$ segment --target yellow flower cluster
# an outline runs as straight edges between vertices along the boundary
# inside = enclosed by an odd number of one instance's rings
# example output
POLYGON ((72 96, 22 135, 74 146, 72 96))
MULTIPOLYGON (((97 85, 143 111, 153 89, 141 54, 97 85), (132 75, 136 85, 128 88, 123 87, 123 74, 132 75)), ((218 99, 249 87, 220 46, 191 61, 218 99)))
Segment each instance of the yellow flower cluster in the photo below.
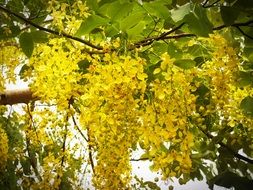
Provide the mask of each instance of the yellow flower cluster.
POLYGON ((35 96, 40 97, 42 101, 54 103, 57 103, 58 107, 65 109, 68 105, 68 100, 73 96, 77 96, 80 89, 79 83, 81 78, 81 73, 77 72, 78 68, 78 61, 82 60, 83 55, 72 47, 70 43, 67 43, 65 39, 53 39, 47 44, 41 44, 36 48, 34 53, 31 59, 30 58, 29 66, 33 67, 33 71, 32 76, 34 80, 31 85, 31 89, 34 93, 35 96))
POLYGON ((51 0, 50 2, 49 0, 49 5, 48 9, 53 19, 52 24, 62 32, 68 33, 69 34, 73 34, 76 32, 84 18, 86 18, 89 16, 88 9, 84 1, 79 0, 77 1, 73 1, 73 4, 63 3, 57 0, 51 0))
POLYGON ((1 125, 0 127, 0 172, 4 172, 5 167, 7 162, 8 156, 8 138, 6 132, 5 133, 4 129, 1 128, 1 125))
POLYGON ((43 159, 43 171, 41 172, 42 174, 42 181, 40 181, 37 183, 32 184, 31 189, 46 190, 58 190, 61 182, 62 173, 60 163, 61 163, 60 158, 61 157, 56 158, 52 153, 49 153, 49 155, 43 159))
POLYGON ((6 83, 13 82, 17 81, 16 80, 16 77, 14 71, 15 69, 20 63, 22 53, 21 53, 20 49, 17 44, 13 41, 9 41, 5 42, 0 42, 0 62, 1 68, 0 68, 2 72, 0 74, 0 91, 2 91, 6 83))
POLYGON ((143 101, 146 84, 145 78, 147 77, 143 70, 144 63, 142 59, 138 58, 135 59, 128 56, 118 56, 114 54, 106 54, 100 63, 95 63, 89 67, 89 72, 85 76, 87 83, 84 87, 84 95, 81 96, 81 118, 80 120, 83 126, 89 130, 91 142, 90 143, 97 151, 97 164, 95 168, 96 173, 93 179, 94 184, 97 189, 121 189, 129 184, 131 178, 130 177, 131 167, 129 163, 130 152, 130 148, 135 145, 138 138, 138 127, 141 127, 141 123, 138 119, 141 111, 140 107, 143 101))
MULTIPOLYGON (((206 84, 211 91, 211 104, 201 111, 205 114, 214 112, 218 112, 223 119, 229 126, 233 127, 239 123, 245 124, 250 127, 253 120, 244 116, 240 108, 240 104, 243 99, 248 96, 252 96, 253 92, 251 88, 246 86, 247 87, 240 88, 237 83, 238 72, 240 71, 240 61, 238 58, 237 53, 222 36, 215 34, 209 38, 205 39, 209 46, 214 50, 212 56, 210 60, 205 62, 202 67, 202 70, 198 72, 198 76, 206 81, 206 84)), ((218 126, 222 127, 221 125, 218 126)))
POLYGON ((196 70, 185 71, 172 64, 174 60, 165 53, 162 57, 161 67, 153 72, 162 76, 147 84, 147 76, 143 68, 145 64, 142 59, 138 58, 134 59, 129 57, 106 54, 103 59, 90 66, 89 71, 85 76, 87 83, 84 87, 84 95, 81 96, 81 122, 83 126, 89 130, 91 138, 90 144, 97 150, 97 164, 95 168, 96 173, 93 180, 97 189, 120 189, 128 184, 130 179, 130 172, 129 157, 131 153, 130 149, 139 142, 142 148, 146 150, 153 163, 153 169, 156 171, 160 170, 165 178, 179 176, 183 173, 189 173, 191 168, 191 161, 190 157, 193 144, 193 136, 189 131, 188 116, 195 112, 195 97, 191 92, 191 86, 189 82, 195 75, 196 70))
POLYGON ((160 67, 154 70, 154 74, 160 75, 154 81, 149 84, 151 95, 150 102, 146 102, 144 114, 142 117, 143 125, 141 129, 141 146, 145 148, 150 159, 153 158, 153 164, 152 169, 155 171, 161 171, 165 180, 169 177, 179 176, 183 173, 189 173, 191 168, 191 161, 190 156, 193 143, 193 136, 189 131, 188 116, 194 113, 195 109, 195 96, 191 92, 191 86, 189 81, 192 81, 195 71, 194 69, 186 71, 172 64, 174 60, 170 58, 168 54, 162 54, 162 62, 160 67))

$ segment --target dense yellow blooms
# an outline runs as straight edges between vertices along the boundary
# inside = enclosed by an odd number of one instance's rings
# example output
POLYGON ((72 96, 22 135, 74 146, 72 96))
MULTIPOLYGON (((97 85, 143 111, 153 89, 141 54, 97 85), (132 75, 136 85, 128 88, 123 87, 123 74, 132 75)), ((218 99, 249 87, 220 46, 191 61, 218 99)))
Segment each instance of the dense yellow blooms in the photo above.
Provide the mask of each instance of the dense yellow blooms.
POLYGON ((20 49, 15 41, 7 41, 5 42, 0 42, 0 70, 1 68, 0 77, 0 91, 2 91, 7 81, 7 83, 16 81, 16 77, 14 71, 18 65, 19 65, 22 58, 22 54, 20 50, 20 49))
POLYGON ((55 0, 51 0, 50 2, 49 0, 49 5, 48 9, 53 19, 52 23, 56 28, 62 32, 64 32, 70 34, 74 34, 80 26, 80 25, 84 18, 86 18, 89 16, 88 9, 85 3, 80 0, 76 1, 73 1, 73 4, 61 3, 60 2, 55 0))
POLYGON ((155 79, 150 85, 151 98, 150 102, 146 102, 144 113, 142 117, 143 122, 143 126, 141 129, 141 142, 143 147, 148 150, 149 157, 152 158, 153 163, 152 167, 154 171, 162 170, 161 171, 165 179, 169 177, 179 176, 183 173, 189 173, 191 168, 191 158, 190 160, 191 148, 193 145, 193 137, 189 130, 190 125, 188 122, 188 116, 195 112, 195 96, 191 92, 191 87, 190 83, 195 75, 195 70, 193 69, 189 71, 184 71, 173 64, 173 61, 166 52, 162 57, 162 62, 160 68, 155 69, 153 73, 159 74, 165 78, 163 79, 155 79))
MULTIPOLYGON (((252 96, 253 94, 251 87, 247 86, 240 88, 237 83, 237 74, 240 70, 241 64, 236 52, 222 36, 218 35, 211 35, 210 39, 203 39, 213 50, 211 59, 205 62, 202 67, 198 72, 198 76, 211 91, 211 101, 209 106, 202 110, 203 114, 205 115, 209 113, 218 112, 223 119, 223 121, 226 121, 229 126, 233 127, 237 124, 241 123, 248 127, 251 127, 252 119, 245 116, 240 108, 240 104, 243 99, 248 96, 252 96)), ((221 128, 225 126, 217 125, 221 128)))
POLYGON ((4 172, 5 167, 7 162, 8 156, 8 138, 6 132, 2 128, 0 125, 0 172, 4 172))
POLYGON ((33 184, 31 188, 33 189, 44 190, 55 190, 59 189, 59 186, 61 182, 61 179, 62 175, 60 157, 56 157, 51 153, 49 153, 49 155, 43 159, 43 171, 41 172, 42 174, 42 181, 33 184))
POLYGON ((90 68, 90 72, 85 75, 87 83, 84 87, 84 94, 81 98, 81 122, 85 128, 89 128, 91 140, 91 145, 96 145, 97 153, 97 165, 95 168, 96 174, 93 180, 97 189, 120 189, 127 186, 130 181, 130 177, 131 167, 129 162, 130 156, 130 148, 135 145, 138 137, 137 131, 141 124, 138 119, 141 111, 140 106, 143 101, 144 93, 146 84, 145 79, 147 76, 143 71, 144 62, 141 58, 134 59, 127 56, 123 56, 119 57, 114 54, 110 55, 107 53, 101 63, 93 64, 90 68))
MULTIPOLYGON (((74 142, 73 122, 69 121, 75 113, 79 118, 82 132, 87 136, 86 149, 89 153, 94 152, 94 173, 92 181, 97 190, 128 189, 132 180, 130 159, 134 148, 139 147, 145 152, 144 156, 152 162, 151 169, 162 174, 164 180, 173 177, 179 177, 190 174, 193 169, 192 155, 195 144, 198 140, 194 135, 193 131, 198 127, 202 127, 206 115, 218 114, 220 119, 215 123, 220 130, 224 127, 218 123, 225 122, 226 126, 235 127, 240 123, 249 128, 253 125, 252 118, 245 116, 239 107, 242 100, 248 96, 253 96, 253 90, 249 87, 239 88, 236 83, 236 74, 241 69, 240 61, 235 51, 222 36, 214 34, 207 38, 200 38, 190 41, 188 45, 192 45, 197 41, 201 42, 204 47, 212 50, 209 57, 200 66, 187 69, 182 69, 174 64, 175 60, 165 53, 160 56, 160 61, 151 74, 146 71, 147 63, 145 59, 139 57, 137 53, 131 56, 111 50, 121 45, 119 39, 101 43, 105 51, 100 55, 89 55, 81 51, 84 46, 64 38, 52 38, 46 43, 36 44, 33 54, 28 63, 29 69, 25 74, 29 80, 34 96, 40 97, 40 102, 56 106, 51 109, 43 108, 30 110, 24 109, 26 113, 19 118, 26 138, 29 145, 36 150, 41 150, 45 154, 38 167, 42 179, 38 182, 29 184, 32 189, 58 189, 65 171, 75 159, 71 158, 70 153, 81 159, 79 151, 82 146, 81 141, 74 142), (196 101, 201 96, 195 92, 201 85, 205 85, 209 92, 209 103, 204 105, 197 105, 196 101), (84 60, 89 64, 84 72, 80 70, 78 63, 84 60), (75 143, 75 148, 69 148, 75 143), (59 150, 53 150, 56 146, 59 150)), ((51 0, 49 10, 53 19, 53 25, 62 32, 74 34, 78 28, 83 18, 88 17, 88 11, 85 4, 80 1, 76 1, 72 4, 61 3, 51 0)), ((14 80, 14 70, 19 63, 20 53, 16 46, 4 46, 0 45, 1 50, 0 54, 2 67, 6 70, 5 74, 0 75, 1 91, 6 78, 14 80)), ((0 169, 4 169, 8 156, 8 139, 4 130, 0 127, 0 169)), ((35 159, 41 159, 40 154, 35 152, 35 159)))
POLYGON ((34 91, 34 95, 40 97, 42 101, 46 101, 48 104, 51 100, 51 103, 57 103, 59 107, 64 108, 68 108, 68 100, 73 96, 78 96, 81 86, 79 83, 81 79, 81 74, 77 72, 78 68, 78 61, 82 60, 82 56, 80 52, 76 51, 65 39, 53 39, 47 44, 42 44, 37 47, 31 59, 30 58, 29 66, 34 67, 32 75, 34 79, 30 89, 34 91))

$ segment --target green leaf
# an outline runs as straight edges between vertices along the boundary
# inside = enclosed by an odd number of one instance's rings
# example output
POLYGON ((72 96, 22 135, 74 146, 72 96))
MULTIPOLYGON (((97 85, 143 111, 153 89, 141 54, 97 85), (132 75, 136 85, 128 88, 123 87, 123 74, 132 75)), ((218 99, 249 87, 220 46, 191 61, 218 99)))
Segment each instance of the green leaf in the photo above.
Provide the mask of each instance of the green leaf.
POLYGON ((182 50, 178 47, 177 47, 175 43, 172 42, 168 42, 167 46, 168 44, 168 49, 167 51, 169 55, 173 58, 177 58, 177 59, 181 58, 183 54, 182 50))
POLYGON ((135 12, 122 20, 120 23, 120 28, 122 31, 126 31, 126 30, 131 28, 135 26, 144 18, 145 14, 141 11, 137 12, 135 12))
POLYGON ((241 102, 240 107, 243 111, 245 115, 253 116, 253 97, 249 96, 245 97, 241 102))
POLYGON ((143 37, 140 35, 143 30, 144 30, 146 23, 143 21, 139 22, 138 24, 131 28, 126 31, 128 35, 129 39, 137 39, 143 37))
POLYGON ((32 38, 35 43, 43 43, 48 42, 48 40, 47 33, 46 33, 42 31, 35 31, 31 32, 31 34, 32 38))
POLYGON ((199 5, 194 5, 192 9, 191 8, 191 13, 186 16, 184 20, 188 24, 188 28, 191 30, 189 31, 197 35, 201 36, 208 37, 208 34, 212 32, 213 25, 212 24, 209 20, 207 16, 206 9, 199 5))
POLYGON ((91 16, 87 18, 84 22, 82 22, 81 26, 80 26, 75 35, 75 36, 79 37, 85 34, 88 34, 89 33, 96 28, 102 26, 106 25, 109 21, 109 20, 100 16, 96 15, 91 15, 91 16))
POLYGON ((189 59, 179 59, 175 61, 174 60, 174 64, 179 67, 185 69, 189 69, 193 68, 196 64, 197 63, 193 60, 189 59))
POLYGON ((148 11, 148 13, 156 16, 160 18, 167 19, 170 15, 169 9, 168 9, 166 5, 171 4, 171 0, 165 1, 167 2, 161 1, 157 0, 159 1, 147 2, 148 3, 143 3, 143 7, 148 11))
POLYGON ((25 32, 21 34, 19 40, 20 45, 22 50, 27 57, 31 57, 34 47, 33 37, 32 37, 31 33, 25 32))
POLYGON ((162 55, 163 53, 167 52, 168 47, 166 43, 156 42, 154 42, 153 45, 153 52, 159 55, 162 55))
POLYGON ((23 0, 24 5, 25 5, 31 0, 23 0))
POLYGON ((199 57, 195 57, 194 60, 196 62, 196 66, 199 67, 200 66, 205 62, 206 58, 201 56, 199 57))
POLYGON ((189 54, 193 56, 200 57, 198 56, 203 54, 203 46, 198 44, 194 44, 194 45, 188 47, 187 52, 189 54))
POLYGON ((253 1, 245 0, 237 0, 234 5, 236 7, 238 7, 242 9, 252 9, 253 7, 253 1))
POLYGON ((26 64, 24 64, 21 68, 19 72, 19 75, 21 79, 24 79, 24 73, 30 69, 31 67, 26 64))
POLYGON ((11 26, 1 27, 0 30, 0 40, 2 39, 6 39, 15 37, 20 34, 21 31, 19 27, 14 25, 9 25, 11 26), (11 33, 6 33, 6 29, 7 30, 10 29, 11 33))
POLYGON ((102 15, 107 16, 113 20, 120 20, 125 17, 132 11, 133 7, 133 5, 135 4, 126 2, 122 3, 120 1, 116 1, 114 2, 105 4, 101 7, 99 8, 98 12, 102 15))
POLYGON ((6 2, 9 2, 7 3, 7 7, 11 7, 11 10, 14 12, 18 13, 23 12, 24 7, 23 4, 22 0, 11 0, 6 2))
POLYGON ((20 162, 22 166, 24 174, 28 175, 31 174, 31 165, 29 160, 27 159, 21 159, 20 162))
POLYGON ((249 179, 246 177, 241 177, 238 175, 234 173, 229 171, 226 171, 219 174, 212 179, 208 182, 211 189, 213 188, 214 184, 217 185, 228 188, 234 187, 235 190, 247 190, 251 188, 253 184, 253 181, 249 179))
POLYGON ((237 18, 240 12, 236 9, 232 7, 225 6, 221 6, 220 11, 222 19, 225 25, 232 25, 235 21, 237 18))
POLYGON ((87 0, 85 1, 87 6, 92 10, 97 11, 98 8, 98 4, 96 0, 87 0))
POLYGON ((89 71, 87 70, 91 64, 91 62, 90 62, 86 59, 84 60, 82 60, 77 63, 79 68, 79 71, 83 73, 87 73, 89 71))
POLYGON ((105 31, 105 35, 109 37, 113 37, 119 34, 120 32, 118 29, 118 25, 117 27, 114 23, 113 25, 106 27, 105 31))
POLYGON ((240 71, 238 74, 237 80, 237 84, 241 87, 247 86, 248 85, 253 84, 253 81, 252 72, 248 72, 240 71))
POLYGON ((145 183, 144 181, 144 185, 147 185, 150 189, 155 190, 160 190, 161 188, 154 182, 150 181, 146 181, 145 183))
POLYGON ((176 22, 182 21, 183 20, 185 16, 189 14, 191 10, 191 5, 192 4, 188 3, 184 5, 179 7, 180 8, 174 9, 171 11, 171 15, 172 19, 176 22))

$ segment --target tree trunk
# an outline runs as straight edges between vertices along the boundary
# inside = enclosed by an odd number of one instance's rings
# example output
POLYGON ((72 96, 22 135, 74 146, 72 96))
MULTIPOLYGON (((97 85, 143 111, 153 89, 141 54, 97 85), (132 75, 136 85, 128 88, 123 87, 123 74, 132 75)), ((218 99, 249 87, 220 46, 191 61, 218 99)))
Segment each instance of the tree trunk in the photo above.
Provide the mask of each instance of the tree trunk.
POLYGON ((33 95, 29 88, 25 88, 27 89, 10 90, 7 90, 2 93, 0 93, 0 105, 11 105, 19 103, 27 103, 31 101, 32 100, 36 100, 37 98, 33 96, 33 95))

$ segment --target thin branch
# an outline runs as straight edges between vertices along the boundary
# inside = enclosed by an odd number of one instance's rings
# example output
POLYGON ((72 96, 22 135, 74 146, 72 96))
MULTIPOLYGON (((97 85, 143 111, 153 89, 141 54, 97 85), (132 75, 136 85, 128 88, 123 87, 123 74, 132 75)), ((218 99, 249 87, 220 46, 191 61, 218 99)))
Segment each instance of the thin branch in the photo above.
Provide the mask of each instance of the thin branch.
MULTIPOLYGON (((232 155, 240 160, 242 160, 250 164, 253 164, 253 160, 242 155, 236 152, 230 147, 222 142, 218 142, 219 145, 227 149, 232 155)), ((215 137, 209 133, 198 127, 209 139, 213 139, 215 137)))
POLYGON ((135 47, 146 46, 151 44, 155 41, 163 40, 165 37, 174 32, 182 27, 185 23, 180 24, 179 26, 175 26, 177 27, 171 29, 170 31, 162 33, 161 35, 152 37, 146 38, 140 41, 135 43, 134 45, 135 47))
MULTIPOLYGON (((135 43, 134 46, 130 48, 130 50, 135 48, 134 47, 136 47, 147 46, 151 44, 155 41, 163 40, 168 39, 176 39, 184 37, 193 37, 197 36, 195 34, 187 33, 182 33, 174 35, 168 35, 170 34, 181 28, 185 23, 182 23, 182 24, 174 28, 167 32, 163 33, 162 34, 158 36, 154 36, 152 37, 146 38, 140 41, 135 43)), ((213 32, 215 30, 220 30, 224 28, 232 26, 237 28, 241 33, 251 39, 253 38, 247 34, 238 27, 243 26, 251 26, 249 25, 253 24, 253 20, 248 20, 250 21, 239 23, 235 23, 231 25, 224 25, 218 26, 213 28, 213 32)))
POLYGON ((135 159, 130 159, 130 161, 147 161, 151 159, 149 158, 139 158, 135 159))
MULTIPOLYGON (((68 130, 68 126, 69 114, 67 110, 66 116, 64 134, 63 138, 62 151, 63 154, 61 162, 61 166, 62 168, 65 160, 66 144, 68 130)), ((70 99, 68 105, 68 110, 70 110, 71 103, 72 99, 70 99)))
POLYGON ((227 27, 231 26, 235 27, 248 26, 251 24, 253 24, 253 20, 248 20, 250 21, 239 23, 235 23, 231 25, 224 25, 226 24, 216 27, 214 27, 213 30, 220 30, 227 27))
POLYGON ((91 167, 93 172, 94 175, 95 173, 95 168, 92 156, 92 147, 90 143, 90 131, 88 126, 87 128, 88 142, 89 157, 90 163, 91 163, 91 167))
POLYGON ((210 0, 205 0, 205 1, 202 5, 204 8, 206 6, 209 1, 210 0))
POLYGON ((7 13, 12 15, 18 18, 26 23, 31 25, 40 30, 56 35, 61 37, 65 37, 82 43, 88 46, 98 50, 102 50, 102 47, 98 46, 97 46, 93 44, 88 41, 82 39, 65 33, 52 30, 41 26, 31 21, 8 9, 0 5, 0 9, 7 13))
POLYGON ((238 26, 235 27, 242 33, 240 34, 242 34, 250 39, 252 39, 253 41, 253 37, 247 34, 238 26))
POLYGON ((194 34, 186 33, 183 33, 175 35, 171 36, 167 36, 163 38, 165 39, 176 39, 184 37, 196 37, 196 35, 194 34))
POLYGON ((88 141, 88 140, 83 133, 77 124, 77 123, 73 115, 72 116, 72 120, 74 124, 78 131, 85 140, 87 143, 88 141))
POLYGON ((207 6, 207 2, 210 0, 206 0, 206 2, 201 6, 204 8, 208 8, 212 7, 217 3, 221 0, 216 0, 216 1, 208 5, 207 6))
MULTIPOLYGON (((31 142, 30 138, 27 134, 27 131, 25 131, 26 145, 26 149, 28 154, 29 160, 30 163, 33 169, 36 176, 37 176, 40 182, 42 179, 38 170, 37 166, 37 162, 36 157, 34 152, 34 155, 31 151, 31 142)), ((30 111, 29 105, 27 103, 27 111, 29 118, 29 128, 27 129, 32 130, 33 120, 33 118, 30 111)), ((38 139, 37 132, 36 134, 36 135, 38 139)))

